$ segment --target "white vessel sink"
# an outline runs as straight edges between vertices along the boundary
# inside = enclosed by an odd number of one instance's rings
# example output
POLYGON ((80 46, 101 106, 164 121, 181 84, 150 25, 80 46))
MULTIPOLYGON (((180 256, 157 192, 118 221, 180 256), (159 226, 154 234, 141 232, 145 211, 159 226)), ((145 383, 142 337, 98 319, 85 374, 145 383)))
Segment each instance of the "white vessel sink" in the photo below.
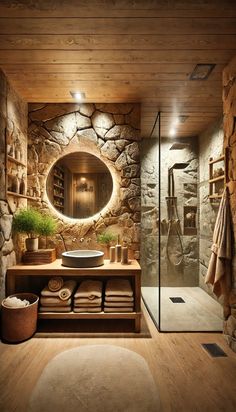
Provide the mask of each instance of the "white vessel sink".
POLYGON ((64 252, 62 254, 62 264, 63 266, 72 267, 86 268, 87 267, 96 267, 100 266, 104 264, 104 254, 102 251, 92 250, 72 250, 74 251, 70 251, 64 252))

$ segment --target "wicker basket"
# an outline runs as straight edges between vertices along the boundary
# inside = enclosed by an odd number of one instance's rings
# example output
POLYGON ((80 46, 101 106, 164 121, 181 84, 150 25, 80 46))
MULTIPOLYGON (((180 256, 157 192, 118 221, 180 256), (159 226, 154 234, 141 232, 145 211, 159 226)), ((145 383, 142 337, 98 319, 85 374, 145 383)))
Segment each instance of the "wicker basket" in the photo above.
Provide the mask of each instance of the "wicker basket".
POLYGON ((16 297, 20 299, 25 299, 29 301, 31 305, 21 308, 10 308, 4 305, 4 299, 2 302, 1 314, 2 332, 2 340, 13 343, 20 342, 30 338, 35 332, 37 327, 37 323, 38 303, 39 299, 37 295, 30 293, 19 293, 9 296, 12 297, 16 297))

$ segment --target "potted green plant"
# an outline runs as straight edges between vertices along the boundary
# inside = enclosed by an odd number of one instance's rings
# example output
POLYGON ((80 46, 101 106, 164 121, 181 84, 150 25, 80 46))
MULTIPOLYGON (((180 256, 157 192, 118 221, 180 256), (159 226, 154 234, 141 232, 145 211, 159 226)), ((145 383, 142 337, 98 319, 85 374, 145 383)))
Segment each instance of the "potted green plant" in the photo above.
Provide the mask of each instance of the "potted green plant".
POLYGON ((17 233, 23 233, 28 236, 25 241, 26 249, 28 251, 34 251, 38 249, 38 245, 39 227, 41 220, 41 216, 38 210, 30 207, 26 208, 21 208, 15 215, 13 219, 13 230, 17 233))
POLYGON ((46 240, 46 249, 47 247, 48 236, 51 236, 55 234, 57 229, 57 223, 55 219, 52 216, 48 215, 41 215, 41 219, 39 225, 39 235, 44 236, 45 236, 46 240))
POLYGON ((101 244, 106 246, 107 256, 109 253, 109 248, 113 242, 117 239, 117 235, 114 234, 110 232, 106 231, 97 235, 97 242, 101 244))

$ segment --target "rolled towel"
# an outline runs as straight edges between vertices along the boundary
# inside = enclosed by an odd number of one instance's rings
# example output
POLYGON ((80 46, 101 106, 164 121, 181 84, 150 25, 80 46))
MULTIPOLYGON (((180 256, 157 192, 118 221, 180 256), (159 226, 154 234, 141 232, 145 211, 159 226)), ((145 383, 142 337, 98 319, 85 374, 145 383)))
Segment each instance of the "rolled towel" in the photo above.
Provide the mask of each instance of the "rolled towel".
POLYGON ((132 297, 133 295, 133 291, 130 284, 129 280, 125 279, 109 279, 107 282, 105 291, 105 295, 108 296, 125 296, 132 297))
POLYGON ((82 281, 77 290, 74 296, 76 298, 83 297, 87 298, 91 300, 102 297, 102 285, 103 287, 102 281, 92 280, 84 280, 86 281, 82 281))
POLYGON ((51 292, 55 292, 60 290, 63 287, 64 281, 62 277, 58 276, 59 277, 54 277, 49 280, 48 284, 48 288, 51 292))
POLYGON ((48 288, 48 286, 45 287, 41 292, 41 296, 46 297, 58 297, 62 300, 66 300, 70 298, 76 286, 76 281, 72 280, 67 280, 69 281, 65 281, 62 289, 58 291, 54 292, 51 292, 48 288), (62 293, 65 297, 62 298, 62 293))
POLYGON ((66 307, 60 306, 42 306, 39 308, 39 312, 70 312, 72 311, 71 306, 64 306, 66 307))
POLYGON ((68 300, 71 296, 75 289, 77 284, 76 281, 72 280, 70 280, 65 282, 63 287, 59 291, 59 295, 60 299, 64 300, 68 300))
POLYGON ((114 308, 108 307, 104 307, 104 312, 108 313, 113 312, 133 312, 133 308, 128 307, 120 308, 122 307, 117 308, 119 307, 112 307, 114 308))
POLYGON ((30 304, 28 300, 25 299, 23 300, 19 298, 15 297, 7 297, 7 298, 3 300, 4 307, 5 306, 9 308, 22 308, 28 306, 30 304))
POLYGON ((72 302, 72 300, 71 298, 65 301, 62 300, 58 297, 41 297, 40 300, 40 304, 43 306, 70 306, 72 302))
POLYGON ((133 302, 106 302, 105 300, 104 307, 132 307, 133 309, 133 302))
POLYGON ((75 298, 74 300, 74 304, 88 304, 92 303, 94 304, 101 305, 102 301, 102 298, 94 298, 93 300, 86 298, 75 298))
POLYGON ((102 307, 88 307, 80 308, 74 307, 73 310, 76 313, 82 313, 87 312, 94 313, 98 313, 102 311, 101 308, 102 307))
POLYGON ((106 296, 106 302, 133 302, 134 300, 134 298, 133 297, 121 296, 106 296))

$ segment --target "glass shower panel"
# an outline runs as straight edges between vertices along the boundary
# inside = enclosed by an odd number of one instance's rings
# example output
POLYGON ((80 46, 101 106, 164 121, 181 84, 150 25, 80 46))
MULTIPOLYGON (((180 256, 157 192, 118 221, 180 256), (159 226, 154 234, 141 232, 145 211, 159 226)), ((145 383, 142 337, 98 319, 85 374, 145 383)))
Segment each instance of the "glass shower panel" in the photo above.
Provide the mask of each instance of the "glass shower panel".
POLYGON ((159 327, 159 241, 159 210, 158 206, 159 202, 159 138, 151 138, 149 139, 143 139, 141 146, 141 256, 142 278, 142 297, 149 312, 157 327, 159 327))

